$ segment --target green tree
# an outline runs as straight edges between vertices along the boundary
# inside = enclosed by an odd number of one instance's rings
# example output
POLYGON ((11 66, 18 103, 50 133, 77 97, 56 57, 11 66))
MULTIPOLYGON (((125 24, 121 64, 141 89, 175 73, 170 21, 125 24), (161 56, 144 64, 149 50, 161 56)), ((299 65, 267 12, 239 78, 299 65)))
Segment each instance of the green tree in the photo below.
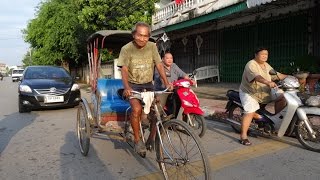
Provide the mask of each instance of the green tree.
POLYGON ((131 29, 134 24, 139 21, 143 21, 151 24, 151 17, 155 10, 154 3, 160 0, 78 0, 78 5, 81 10, 79 13, 79 19, 80 21, 86 29, 94 30, 109 29, 111 30, 116 29, 126 30, 131 29))
MULTIPOLYGON (((50 0, 40 4, 36 18, 30 21, 27 27, 24 31, 26 42, 30 43, 33 50, 32 57, 32 64, 47 65, 55 65, 60 64, 66 61, 77 61, 81 58, 85 58, 85 41, 90 32, 84 31, 84 28, 79 23, 77 15, 79 10, 73 0, 50 0)), ((26 54, 25 60, 29 57, 26 54)))
POLYGON ((146 0, 46 0, 39 4, 36 15, 36 18, 31 20, 28 24, 26 29, 23 30, 25 41, 31 45, 32 51, 32 57, 27 53, 24 58, 23 61, 25 65, 57 65, 66 64, 66 62, 78 62, 79 60, 83 61, 87 59, 86 44, 86 38, 95 31, 105 29, 119 29, 126 30, 131 29, 134 24, 139 21, 151 23, 151 16, 154 12, 154 3, 159 0, 146 0))
POLYGON ((6 70, 6 75, 8 75, 10 71, 9 67, 7 65, 6 70))
POLYGON ((23 59, 22 62, 24 67, 28 66, 33 65, 32 60, 31 54, 30 51, 29 52, 25 54, 23 59))

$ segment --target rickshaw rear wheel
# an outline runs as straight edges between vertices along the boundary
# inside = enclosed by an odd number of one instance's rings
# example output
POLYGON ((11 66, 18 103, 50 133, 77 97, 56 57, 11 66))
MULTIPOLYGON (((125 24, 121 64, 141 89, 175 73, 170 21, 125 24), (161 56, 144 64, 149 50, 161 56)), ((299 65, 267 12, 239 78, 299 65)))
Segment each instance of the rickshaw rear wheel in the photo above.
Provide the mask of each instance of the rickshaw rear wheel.
POLYGON ((80 151, 83 156, 87 156, 88 152, 89 152, 90 142, 90 124, 89 119, 87 115, 87 111, 83 103, 84 102, 81 102, 78 107, 77 116, 77 135, 80 151))

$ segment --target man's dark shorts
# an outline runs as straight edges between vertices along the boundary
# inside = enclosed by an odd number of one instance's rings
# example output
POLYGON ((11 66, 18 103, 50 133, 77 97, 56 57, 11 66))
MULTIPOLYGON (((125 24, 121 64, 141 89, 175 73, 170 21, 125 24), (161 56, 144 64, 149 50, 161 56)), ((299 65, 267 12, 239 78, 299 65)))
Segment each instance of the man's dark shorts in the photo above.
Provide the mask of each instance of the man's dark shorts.
POLYGON ((147 83, 143 84, 138 84, 130 83, 129 81, 129 86, 135 91, 141 92, 150 91, 154 91, 154 84, 153 86, 152 82, 147 83))

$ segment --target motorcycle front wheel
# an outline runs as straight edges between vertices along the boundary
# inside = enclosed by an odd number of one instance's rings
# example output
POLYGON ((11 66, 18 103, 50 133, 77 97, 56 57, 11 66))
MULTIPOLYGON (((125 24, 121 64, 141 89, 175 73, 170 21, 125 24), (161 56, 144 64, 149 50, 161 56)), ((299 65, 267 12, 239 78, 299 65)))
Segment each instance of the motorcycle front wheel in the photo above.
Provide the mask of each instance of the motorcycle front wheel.
POLYGON ((302 120, 300 120, 297 122, 297 126, 295 130, 296 136, 299 141, 306 149, 316 152, 320 152, 320 116, 316 115, 308 115, 308 117, 311 127, 315 133, 315 138, 313 138, 309 132, 306 127, 306 123, 302 120))
POLYGON ((190 113, 192 114, 189 114, 190 119, 190 123, 189 124, 188 117, 187 115, 183 115, 183 120, 190 125, 195 132, 199 137, 203 137, 205 133, 207 128, 207 123, 206 125, 205 119, 202 115, 194 114, 190 113))

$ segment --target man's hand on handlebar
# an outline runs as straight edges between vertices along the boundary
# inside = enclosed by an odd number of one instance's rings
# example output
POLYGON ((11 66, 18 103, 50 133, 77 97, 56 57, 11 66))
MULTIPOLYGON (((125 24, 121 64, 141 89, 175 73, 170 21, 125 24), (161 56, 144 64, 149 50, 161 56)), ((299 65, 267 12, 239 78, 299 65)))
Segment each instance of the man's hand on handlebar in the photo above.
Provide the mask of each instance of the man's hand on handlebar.
POLYGON ((167 84, 166 85, 166 89, 168 89, 170 91, 174 90, 173 89, 173 84, 171 83, 167 84))
POLYGON ((127 97, 131 96, 131 91, 132 93, 133 89, 129 87, 130 88, 125 88, 123 92, 123 94, 126 98, 127 97))

